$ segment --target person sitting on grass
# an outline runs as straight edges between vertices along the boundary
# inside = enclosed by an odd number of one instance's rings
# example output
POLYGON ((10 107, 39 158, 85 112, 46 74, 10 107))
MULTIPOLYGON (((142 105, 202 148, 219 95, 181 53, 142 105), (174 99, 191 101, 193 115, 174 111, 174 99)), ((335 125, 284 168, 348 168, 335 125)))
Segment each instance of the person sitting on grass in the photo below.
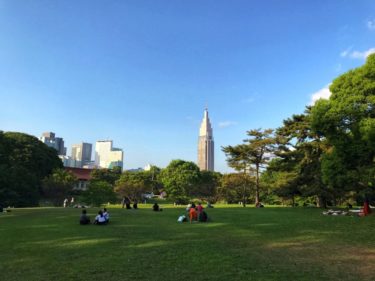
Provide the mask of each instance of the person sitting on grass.
POLYGON ((197 212, 195 208, 191 207, 189 211, 190 224, 191 223, 194 221, 197 221, 197 212))
POLYGON ((369 200, 367 199, 365 199, 363 208, 361 210, 359 214, 357 215, 362 216, 366 216, 370 214, 371 214, 371 209, 369 204, 369 200))
POLYGON ((106 221, 102 211, 100 210, 98 213, 98 214, 95 219, 94 224, 98 225, 102 225, 106 224, 106 221))
POLYGON ((87 215, 87 212, 85 208, 83 211, 82 209, 82 213, 80 217, 80 223, 81 225, 85 225, 90 224, 90 219, 87 215))
POLYGON ((203 205, 202 207, 201 203, 198 203, 197 207, 196 208, 198 212, 198 216, 199 214, 200 213, 203 211, 203 205))
POLYGON ((162 211, 163 209, 159 207, 159 205, 155 202, 153 206, 153 211, 162 211))
POLYGON ((109 223, 109 214, 106 208, 104 208, 103 211, 103 215, 105 219, 106 223, 109 223))
POLYGON ((208 218, 207 214, 203 209, 198 215, 198 221, 201 222, 207 222, 208 218))
POLYGON ((124 204, 125 202, 126 209, 131 209, 131 203, 129 198, 127 197, 124 198, 124 204))

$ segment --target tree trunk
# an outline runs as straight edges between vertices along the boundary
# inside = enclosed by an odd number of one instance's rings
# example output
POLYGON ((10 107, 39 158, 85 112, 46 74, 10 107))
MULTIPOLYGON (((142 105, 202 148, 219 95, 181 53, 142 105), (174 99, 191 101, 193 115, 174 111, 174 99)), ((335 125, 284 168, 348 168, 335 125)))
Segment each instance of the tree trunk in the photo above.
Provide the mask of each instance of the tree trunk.
POLYGON ((317 207, 321 208, 325 208, 327 207, 326 202, 326 200, 321 196, 317 196, 317 207))
POLYGON ((259 164, 257 164, 256 167, 256 188, 255 201, 255 205, 258 205, 260 200, 259 199, 259 164))
POLYGON ((245 207, 246 207, 246 185, 244 185, 243 192, 243 197, 242 206, 245 207))

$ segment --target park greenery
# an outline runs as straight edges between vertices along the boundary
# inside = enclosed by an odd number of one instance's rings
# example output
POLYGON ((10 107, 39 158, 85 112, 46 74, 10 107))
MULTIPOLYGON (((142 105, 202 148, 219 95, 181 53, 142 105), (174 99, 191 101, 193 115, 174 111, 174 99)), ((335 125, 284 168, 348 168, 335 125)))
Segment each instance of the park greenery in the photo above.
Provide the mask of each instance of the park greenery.
POLYGON ((42 183, 43 179, 49 176, 55 169, 62 168, 62 162, 58 157, 56 151, 42 143, 36 138, 26 134, 14 132, 4 132, 0 131, 0 205, 25 207, 23 206, 37 206, 41 197, 42 183))
POLYGON ((93 170, 87 191, 75 189, 76 180, 72 174, 64 170, 55 150, 40 142, 37 138, 21 133, 0 131, 0 204, 17 207, 36 206, 43 202, 48 202, 53 205, 61 205, 64 197, 77 196, 82 203, 93 205, 99 205, 103 203, 115 203, 125 197, 135 200, 143 200, 145 194, 165 194, 173 203, 184 204, 192 200, 211 202, 241 203, 243 205, 262 202, 267 204, 312 205, 320 207, 349 204, 362 204, 365 198, 375 201, 375 54, 368 56, 365 64, 338 77, 330 85, 331 97, 326 100, 321 99, 313 105, 307 106, 303 113, 293 115, 282 122, 282 126, 275 129, 251 129, 241 144, 221 147, 227 158, 228 165, 234 169, 234 173, 223 174, 209 171, 200 171, 195 163, 179 159, 171 161, 167 167, 162 169, 153 165, 149 171, 128 171, 122 172, 120 168, 93 170))
MULTIPOLYGON (((178 216, 185 213, 185 207, 162 204, 163 212, 153 212, 151 208, 152 204, 140 204, 140 210, 127 210, 115 205, 107 206, 111 216, 110 224, 103 226, 91 225, 81 226, 78 222, 81 210, 72 208, 25 208, 15 209, 8 213, 0 214, 0 241, 1 263, 0 280, 16 281, 21 280, 37 281, 42 280, 174 280, 178 279, 191 280, 285 280, 314 281, 318 280, 369 281, 375 277, 373 231, 375 224, 373 217, 362 218, 351 216, 323 216, 318 208, 289 208, 277 207, 255 208, 241 208, 236 205, 222 205, 216 204, 214 208, 206 209, 210 220, 208 223, 177 223, 178 216)), ((92 220, 97 213, 99 208, 90 208, 86 210, 92 220)))

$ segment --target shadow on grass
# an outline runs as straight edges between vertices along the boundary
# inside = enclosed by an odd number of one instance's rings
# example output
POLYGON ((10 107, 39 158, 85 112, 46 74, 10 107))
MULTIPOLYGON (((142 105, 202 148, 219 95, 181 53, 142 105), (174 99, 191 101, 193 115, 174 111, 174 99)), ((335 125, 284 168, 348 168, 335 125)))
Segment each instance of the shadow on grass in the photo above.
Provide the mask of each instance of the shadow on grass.
MULTIPOLYGON (((172 280, 176 278, 193 278, 197 280, 369 280, 374 276, 375 248, 371 241, 361 238, 370 238, 373 234, 363 230, 363 226, 374 227, 374 220, 363 221, 345 217, 333 218, 322 217, 319 210, 313 210, 278 208, 278 209, 231 208, 207 210, 213 222, 202 224, 176 223, 177 217, 185 211, 176 208, 157 213, 146 209, 130 212, 119 209, 111 211, 111 223, 105 226, 80 226, 77 221, 81 210, 31 210, 0 225, 0 236, 3 243, 0 247, 5 259, 1 273, 1 280, 25 280, 24 277, 30 275, 29 280, 46 280, 58 276, 57 280, 121 280, 125 279, 144 280, 172 280), (23 236, 17 235, 18 231, 23 231, 23 236), (16 270, 15 275, 7 274, 16 270), (56 216, 60 218, 57 225, 56 216), (350 225, 350 232, 346 231, 350 225)), ((90 216, 96 215, 96 209, 89 209, 90 216)))

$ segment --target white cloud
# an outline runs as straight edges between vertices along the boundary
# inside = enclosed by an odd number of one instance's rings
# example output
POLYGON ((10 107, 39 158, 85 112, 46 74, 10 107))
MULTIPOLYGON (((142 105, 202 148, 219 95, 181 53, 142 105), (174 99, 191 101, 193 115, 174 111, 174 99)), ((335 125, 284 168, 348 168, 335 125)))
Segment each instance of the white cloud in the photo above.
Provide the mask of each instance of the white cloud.
POLYGON ((367 22, 367 26, 369 30, 375 30, 375 20, 368 20, 367 22))
POLYGON ((351 58, 354 58, 365 59, 370 55, 374 53, 375 53, 375 48, 371 48, 366 51, 361 52, 357 51, 353 51, 350 55, 351 58))
POLYGON ((218 125, 220 128, 223 128, 236 125, 237 123, 238 122, 230 121, 221 121, 223 122, 219 122, 218 125))
POLYGON ((343 57, 347 57, 349 54, 352 48, 353 47, 350 47, 340 53, 340 56, 343 57))
POLYGON ((311 97, 310 105, 316 104, 315 103, 316 101, 320 99, 329 99, 331 93, 329 89, 330 84, 327 86, 312 94, 311 97))
POLYGON ((355 59, 365 59, 370 55, 374 53, 375 53, 375 48, 371 48, 367 50, 362 52, 358 51, 354 51, 350 52, 350 50, 351 48, 348 49, 340 53, 340 56, 343 57, 349 57, 355 59))

